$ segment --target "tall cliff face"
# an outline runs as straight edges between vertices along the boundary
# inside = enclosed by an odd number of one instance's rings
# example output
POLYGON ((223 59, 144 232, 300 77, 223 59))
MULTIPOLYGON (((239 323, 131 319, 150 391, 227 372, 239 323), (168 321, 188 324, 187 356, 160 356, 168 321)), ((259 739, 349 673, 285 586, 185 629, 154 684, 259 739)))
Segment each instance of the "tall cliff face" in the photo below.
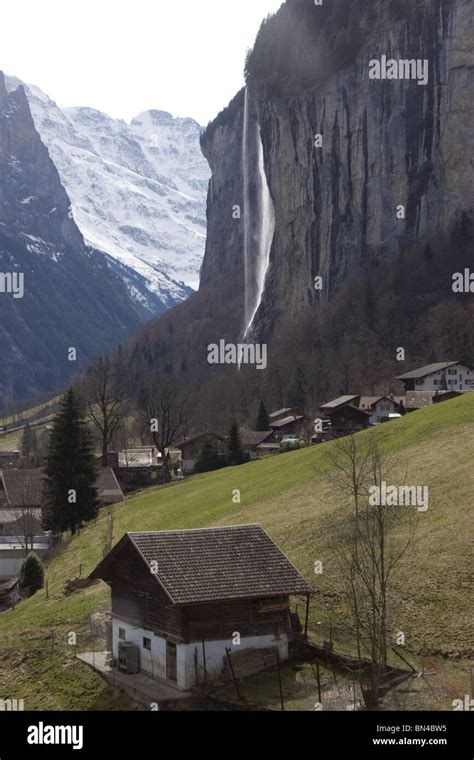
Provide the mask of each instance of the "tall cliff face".
POLYGON ((144 329, 129 350, 129 373, 136 387, 153 370, 172 376, 196 392, 195 413, 202 413, 201 425, 221 425, 226 414, 248 423, 262 398, 273 407, 295 406, 315 415, 322 401, 341 393, 374 394, 401 391, 395 379, 401 371, 397 348, 404 347, 406 368, 449 359, 474 362, 474 302, 471 295, 453 293, 452 275, 471 265, 474 240, 474 201, 471 180, 473 145, 472 0, 373 0, 324 0, 320 7, 311 0, 287 0, 276 15, 265 21, 246 63, 247 85, 207 129, 200 142, 212 172, 208 196, 208 235, 199 293, 144 329), (268 371, 207 363, 209 346, 222 340, 235 343, 243 340, 268 344, 268 371), (373 64, 401 60, 407 79, 372 79, 373 64), (416 62, 419 58, 421 81, 427 60, 427 84, 418 84, 416 62), (248 326, 255 305, 258 313, 248 326))
POLYGON ((120 342, 126 340, 140 325, 143 315, 131 301, 122 280, 112 271, 105 256, 84 244, 83 238, 70 214, 70 202, 47 150, 35 128, 23 88, 8 93, 0 73, 0 402, 58 389, 76 372, 98 354, 109 351, 120 342), (68 348, 76 348, 77 362, 69 361, 68 348), (13 274, 17 279, 12 289, 13 274), (24 284, 19 289, 20 277, 24 284))
MULTIPOLYGON (((262 303, 256 319, 257 334, 268 338, 280 323, 330 297, 339 285, 359 273, 370 258, 395 253, 407 242, 448 228, 459 211, 472 209, 473 102, 474 72, 472 64, 474 17, 471 0, 435 0, 393 13, 393 3, 376 2, 350 22, 362 33, 359 46, 343 65, 328 65, 329 74, 315 70, 314 83, 305 76, 272 88, 263 70, 270 71, 291 55, 291 39, 285 37, 285 23, 290 19, 307 50, 318 43, 308 30, 317 29, 320 9, 310 0, 289 0, 266 25, 265 34, 261 33, 249 63, 248 89, 249 109, 260 127, 264 153, 265 170, 274 206, 276 225, 262 303), (413 80, 375 80, 368 77, 371 59, 427 59, 430 76, 426 87, 413 80), (323 294, 314 289, 315 276, 323 276, 323 294), (321 148, 314 136, 322 135, 321 148)), ((245 209, 241 221, 232 218, 232 206, 243 203, 243 154, 244 96, 242 92, 209 128, 203 140, 203 150, 213 170, 208 203, 209 236, 202 274, 203 286, 226 269, 239 282, 244 281, 245 209)))

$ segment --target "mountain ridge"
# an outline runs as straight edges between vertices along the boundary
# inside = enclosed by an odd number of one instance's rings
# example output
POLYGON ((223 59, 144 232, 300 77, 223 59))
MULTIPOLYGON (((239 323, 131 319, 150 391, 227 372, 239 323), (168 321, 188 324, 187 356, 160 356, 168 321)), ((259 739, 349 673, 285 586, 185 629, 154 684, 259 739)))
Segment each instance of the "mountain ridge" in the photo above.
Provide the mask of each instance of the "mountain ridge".
POLYGON ((49 151, 71 200, 72 213, 88 244, 134 270, 143 278, 144 286, 168 308, 186 299, 199 283, 199 272, 205 246, 205 198, 209 176, 208 166, 199 149, 200 125, 191 118, 175 118, 165 112, 156 110, 141 112, 129 123, 87 106, 61 108, 37 87, 26 84, 14 77, 7 77, 7 87, 14 88, 21 83, 27 95, 36 127, 49 151))

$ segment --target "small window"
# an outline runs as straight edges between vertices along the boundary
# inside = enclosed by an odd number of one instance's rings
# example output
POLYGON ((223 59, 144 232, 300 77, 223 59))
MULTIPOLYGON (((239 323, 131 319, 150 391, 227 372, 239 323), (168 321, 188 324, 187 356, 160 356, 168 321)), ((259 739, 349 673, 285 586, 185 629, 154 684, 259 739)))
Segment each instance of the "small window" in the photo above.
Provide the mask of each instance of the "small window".
POLYGON ((152 644, 151 639, 147 638, 143 638, 143 648, 146 650, 151 651, 152 647, 152 644))
POLYGON ((125 641, 126 639, 126 633, 125 629, 121 628, 119 628, 119 640, 121 640, 125 641))

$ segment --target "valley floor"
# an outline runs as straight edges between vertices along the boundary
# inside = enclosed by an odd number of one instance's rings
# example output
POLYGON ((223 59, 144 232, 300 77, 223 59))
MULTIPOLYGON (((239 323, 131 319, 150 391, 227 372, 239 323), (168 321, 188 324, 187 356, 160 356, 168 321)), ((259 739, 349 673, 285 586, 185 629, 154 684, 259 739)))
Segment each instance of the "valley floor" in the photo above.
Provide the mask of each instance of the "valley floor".
MULTIPOLYGON (((474 469, 471 462, 474 449, 474 394, 468 394, 358 435, 376 437, 383 452, 409 483, 430 485, 430 510, 420 516, 415 541, 404 559, 397 580, 394 629, 406 633, 406 658, 420 670, 424 668, 425 677, 398 688, 387 703, 387 708, 451 710, 453 700, 470 693, 470 668, 474 655, 474 622, 472 614, 472 566, 474 469)), ((347 614, 341 603, 332 551, 346 507, 330 483, 333 442, 219 472, 196 476, 183 482, 139 493, 115 509, 114 540, 119 540, 125 532, 260 523, 318 591, 311 605, 310 635, 321 644, 331 630, 336 650, 349 653, 352 645, 344 639, 343 621, 347 614), (323 561, 326 570, 322 576, 314 576, 314 562, 323 561), (233 504, 234 490, 241 490, 242 504, 233 504)), ((95 627, 110 607, 109 590, 101 582, 67 597, 62 592, 67 579, 89 574, 101 558, 107 539, 107 519, 102 515, 62 547, 62 551, 47 566, 48 598, 44 590, 0 617, 0 699, 24 699, 26 710, 108 710, 137 709, 129 699, 108 687, 97 675, 75 658, 76 648, 68 646, 68 633, 77 633, 77 651, 88 651, 96 638, 95 627)), ((308 663, 287 666, 284 685, 289 709, 314 709, 314 676, 308 663)), ((243 687, 253 702, 254 697, 278 709, 279 693, 273 672, 247 681, 243 687)), ((328 690, 336 689, 326 674, 328 690)))

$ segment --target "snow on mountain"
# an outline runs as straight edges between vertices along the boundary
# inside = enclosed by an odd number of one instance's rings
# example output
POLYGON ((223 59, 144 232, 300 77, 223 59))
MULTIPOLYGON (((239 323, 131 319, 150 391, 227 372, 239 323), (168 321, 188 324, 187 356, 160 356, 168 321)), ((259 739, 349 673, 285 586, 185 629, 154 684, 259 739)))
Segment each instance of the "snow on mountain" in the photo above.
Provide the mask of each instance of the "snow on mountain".
MULTIPOLYGON (((103 252, 116 261, 132 297, 142 302, 147 291, 168 306, 183 300, 199 285, 199 273, 204 253, 206 233, 206 198, 210 171, 199 145, 201 127, 193 119, 175 118, 166 112, 152 111, 142 113, 129 124, 90 108, 61 108, 37 87, 25 84, 13 77, 6 77, 7 89, 12 90, 24 85, 36 127, 55 164, 71 202, 71 212, 87 244, 103 252), (131 271, 137 275, 142 284, 140 292, 127 274, 131 271)), ((30 200, 25 194, 25 205, 30 200)))

